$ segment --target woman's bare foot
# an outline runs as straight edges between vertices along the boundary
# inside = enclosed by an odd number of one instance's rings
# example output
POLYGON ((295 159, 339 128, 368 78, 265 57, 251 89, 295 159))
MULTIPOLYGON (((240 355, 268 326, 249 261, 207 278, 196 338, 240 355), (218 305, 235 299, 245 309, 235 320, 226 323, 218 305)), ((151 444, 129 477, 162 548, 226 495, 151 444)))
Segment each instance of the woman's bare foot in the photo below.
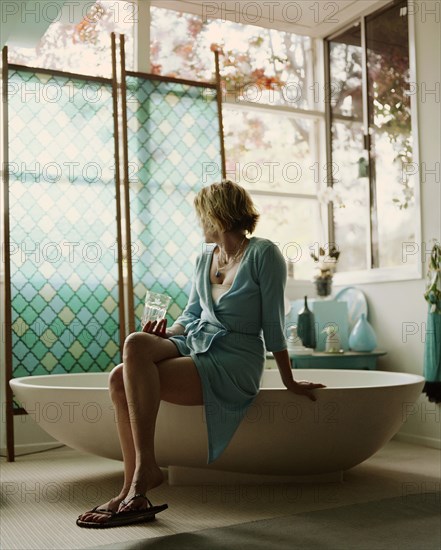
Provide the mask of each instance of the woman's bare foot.
POLYGON ((100 511, 105 512, 116 512, 118 509, 120 504, 125 498, 124 494, 120 494, 107 502, 97 507, 97 510, 93 512, 91 511, 86 512, 79 517, 80 521, 100 522, 108 520, 108 514, 104 513, 100 513, 100 511))
POLYGON ((162 472, 159 467, 156 465, 147 471, 143 471, 142 477, 135 471, 131 487, 127 495, 124 499, 124 502, 121 501, 118 511, 143 510, 148 507, 148 503, 146 499, 140 497, 132 498, 137 494, 145 495, 146 492, 160 485, 163 481, 164 477, 162 472))
POLYGON ((107 502, 97 507, 97 510, 93 512, 91 511, 86 512, 79 517, 80 521, 85 521, 98 523, 107 521, 109 514, 105 512, 116 512, 124 509, 126 511, 134 509, 146 509, 148 504, 145 498, 137 498, 130 500, 135 494, 145 494, 145 492, 158 486, 163 482, 163 474, 159 467, 156 465, 142 475, 142 481, 140 476, 134 475, 133 481, 130 490, 126 492, 121 492, 118 496, 113 498, 107 502), (129 504, 120 506, 123 501, 129 504), (146 483, 144 480, 148 480, 146 483))

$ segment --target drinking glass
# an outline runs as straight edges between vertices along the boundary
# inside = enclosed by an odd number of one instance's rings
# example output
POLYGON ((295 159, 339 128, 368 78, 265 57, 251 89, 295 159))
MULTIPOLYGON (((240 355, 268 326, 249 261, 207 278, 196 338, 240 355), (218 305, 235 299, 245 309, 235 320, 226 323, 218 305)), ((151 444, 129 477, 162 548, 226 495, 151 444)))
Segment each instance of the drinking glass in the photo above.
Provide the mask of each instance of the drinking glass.
POLYGON ((144 309, 142 318, 141 323, 143 328, 148 321, 155 321, 159 322, 160 320, 164 319, 168 306, 171 300, 171 297, 164 294, 156 293, 147 290, 146 295, 144 309))

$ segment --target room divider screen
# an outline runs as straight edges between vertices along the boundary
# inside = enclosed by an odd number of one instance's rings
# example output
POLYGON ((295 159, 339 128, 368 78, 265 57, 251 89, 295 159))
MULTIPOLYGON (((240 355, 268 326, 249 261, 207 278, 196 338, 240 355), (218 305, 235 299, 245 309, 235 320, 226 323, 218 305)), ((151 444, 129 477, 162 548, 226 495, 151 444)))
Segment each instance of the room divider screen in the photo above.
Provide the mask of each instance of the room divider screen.
POLYGON ((4 137, 5 269, 6 404, 8 460, 14 460, 12 414, 26 414, 14 400, 8 383, 11 378, 44 374, 108 371, 119 362, 126 331, 138 330, 146 289, 168 293, 172 298, 167 319, 173 322, 186 305, 195 259, 202 237, 193 214, 193 197, 201 187, 219 178, 218 174, 205 177, 207 166, 218 166, 225 175, 220 97, 219 65, 216 51, 216 83, 199 83, 138 73, 125 73, 124 36, 120 36, 120 80, 116 68, 116 40, 112 34, 113 79, 107 79, 7 64, 7 48, 3 50, 4 137), (119 149, 125 151, 120 179, 119 149))
POLYGON ((114 171, 112 83, 9 66, 9 199, 13 377, 41 374, 102 371, 120 361, 119 329, 118 266, 116 254, 116 217, 114 171))
POLYGON ((173 322, 185 307, 190 290, 195 257, 200 250, 202 235, 194 213, 193 198, 204 184, 214 182, 212 174, 221 164, 219 141, 219 129, 215 86, 182 83, 178 81, 153 79, 148 75, 129 73, 126 77, 127 101, 123 102, 127 109, 128 147, 128 164, 130 168, 130 235, 131 239, 133 290, 130 294, 134 299, 135 328, 139 329, 146 289, 168 294, 172 299, 168 312, 168 321, 173 322))

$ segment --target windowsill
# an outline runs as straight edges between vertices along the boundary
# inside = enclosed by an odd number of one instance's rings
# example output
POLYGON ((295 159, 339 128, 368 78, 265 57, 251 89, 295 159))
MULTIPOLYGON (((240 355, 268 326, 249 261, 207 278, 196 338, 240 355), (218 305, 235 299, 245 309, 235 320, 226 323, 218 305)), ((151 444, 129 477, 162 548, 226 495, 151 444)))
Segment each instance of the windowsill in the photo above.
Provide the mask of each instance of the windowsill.
POLYGON ((334 273, 334 285, 338 286, 350 284, 389 283, 398 281, 415 280, 422 279, 421 269, 417 268, 421 266, 411 266, 407 267, 402 267, 382 268, 349 272, 334 273))
MULTIPOLYGON (((403 267, 383 268, 346 272, 335 273, 333 279, 333 286, 339 286, 359 284, 386 283, 411 280, 421 280, 423 277, 421 270, 416 266, 410 266, 407 268, 403 267)), ((314 288, 313 281, 305 280, 287 279, 287 289, 292 288, 296 288, 308 286, 314 288)))

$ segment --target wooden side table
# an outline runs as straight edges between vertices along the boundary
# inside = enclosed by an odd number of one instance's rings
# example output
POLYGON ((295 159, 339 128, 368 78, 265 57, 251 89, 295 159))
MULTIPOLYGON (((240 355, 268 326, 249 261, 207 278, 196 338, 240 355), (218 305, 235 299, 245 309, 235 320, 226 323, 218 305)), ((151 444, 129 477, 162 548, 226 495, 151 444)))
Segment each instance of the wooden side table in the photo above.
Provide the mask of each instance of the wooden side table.
POLYGON ((388 353, 382 350, 377 349, 371 352, 363 352, 347 351, 341 354, 334 354, 322 352, 314 352, 310 355, 300 355, 290 354, 292 368, 302 368, 306 369, 310 368, 323 369, 356 369, 375 370, 377 365, 377 358, 388 353))

